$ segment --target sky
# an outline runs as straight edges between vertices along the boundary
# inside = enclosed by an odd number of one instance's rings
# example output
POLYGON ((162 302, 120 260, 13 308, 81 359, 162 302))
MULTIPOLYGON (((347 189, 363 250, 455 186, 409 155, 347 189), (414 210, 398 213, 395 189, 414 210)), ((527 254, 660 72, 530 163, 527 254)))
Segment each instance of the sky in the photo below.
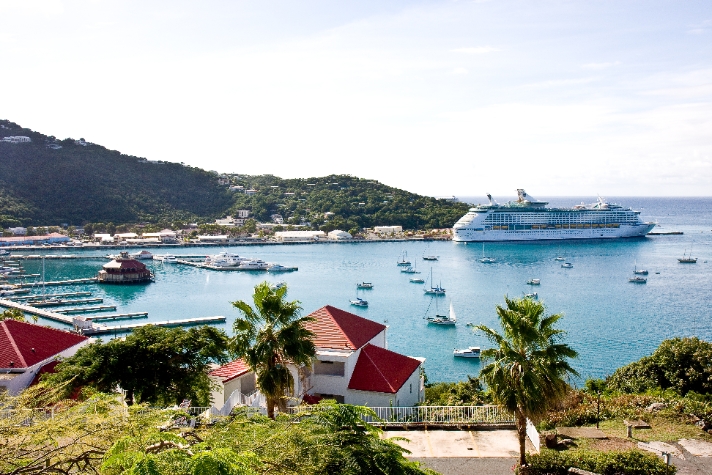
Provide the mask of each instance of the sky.
POLYGON ((57 138, 79 138, 143 158, 179 162, 221 172, 301 177, 349 173, 426 195, 513 195, 521 187, 535 196, 712 196, 712 1, 550 0, 514 1, 336 1, 318 0, 204 1, 0 0, 0 117, 57 138))

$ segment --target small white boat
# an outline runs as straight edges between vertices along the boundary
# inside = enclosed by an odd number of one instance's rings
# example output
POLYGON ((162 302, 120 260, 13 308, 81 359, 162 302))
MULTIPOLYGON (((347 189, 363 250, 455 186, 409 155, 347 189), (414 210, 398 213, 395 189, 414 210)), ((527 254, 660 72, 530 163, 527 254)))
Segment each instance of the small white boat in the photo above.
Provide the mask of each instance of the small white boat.
POLYGON ((362 283, 357 283, 357 288, 360 289, 373 289, 373 284, 370 282, 360 282, 362 283))
POLYGON ((162 263, 167 264, 173 264, 177 262, 177 260, 175 256, 171 254, 167 254, 163 255, 155 255, 153 256, 153 260, 161 261, 162 263))
POLYGON ((482 253, 483 257, 480 260, 480 262, 485 263, 495 263, 496 261, 496 259, 492 257, 489 257, 485 256, 485 252, 484 243, 483 244, 482 253))
POLYGON ((480 358, 481 354, 481 347, 470 347, 466 349, 453 349, 453 357, 472 358, 480 358))
POLYGON ((272 264, 267 267, 268 272, 287 272, 293 270, 294 270, 294 268, 290 268, 279 264, 272 264))
POLYGON ((275 291, 287 286, 287 283, 283 281, 280 282, 272 285, 270 285, 270 289, 274 291, 275 291))
POLYGON ((400 266, 411 266, 411 262, 407 259, 407 252, 404 252, 401 258, 401 260, 397 261, 397 265, 400 266))
POLYGON ((414 268, 414 267, 409 266, 401 269, 402 274, 403 273, 412 274, 417 274, 421 273, 414 268))
POLYGON ((251 259, 253 260, 241 261, 238 268, 244 270, 266 270, 270 265, 266 262, 262 260, 258 259, 251 259))
POLYGON ((647 283, 647 279, 643 277, 636 276, 636 277, 629 278, 629 282, 633 283, 642 284, 647 283))
POLYGON ((573 264, 567 262, 563 264, 560 266, 563 268, 573 268, 573 264))
POLYGON ((634 274, 637 275, 648 275, 648 271, 644 269, 637 269, 637 263, 634 263, 634 274))
POLYGON ((129 255, 131 258, 141 260, 149 260, 153 259, 153 254, 147 250, 143 250, 137 253, 133 253, 129 255))
POLYGON ((424 279, 420 278, 411 278, 409 281, 412 283, 419 283, 421 284, 425 282, 424 279))
POLYGON ((432 269, 431 267, 430 282, 430 287, 424 289, 424 292, 429 295, 439 296, 443 296, 446 294, 446 290, 440 286, 442 285, 440 284, 436 285, 438 286, 433 286, 432 269))
POLYGON ((534 300, 538 300, 538 293, 534 292, 535 293, 528 293, 524 295, 524 298, 532 299, 534 300))
POLYGON ((561 256, 558 256, 553 260, 558 261, 565 261, 565 258, 561 256))
POLYGON ((540 285, 540 279, 536 278, 534 278, 527 281, 528 286, 529 285, 540 285))
POLYGON ((2 249, 0 249, 0 255, 9 255, 9 251, 2 249))
POLYGON ((363 307, 368 307, 368 301, 365 300, 358 297, 355 298, 357 299, 351 300, 350 299, 350 304, 354 306, 363 307))
POLYGON ((456 325, 457 319, 451 302, 450 306, 450 310, 449 315, 438 315, 436 310, 436 315, 431 317, 426 317, 429 324, 443 325, 450 326, 456 325))
POLYGON ((423 259, 423 260, 432 261, 437 261, 439 256, 435 256, 431 255, 425 256, 424 254, 423 259))

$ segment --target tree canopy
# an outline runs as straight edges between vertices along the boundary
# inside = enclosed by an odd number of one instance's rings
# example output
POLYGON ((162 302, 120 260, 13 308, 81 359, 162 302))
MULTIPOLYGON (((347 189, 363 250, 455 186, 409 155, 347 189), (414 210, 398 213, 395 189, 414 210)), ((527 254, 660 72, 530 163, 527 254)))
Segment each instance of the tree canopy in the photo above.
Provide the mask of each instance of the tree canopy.
POLYGON ((287 365, 292 364, 298 368, 302 366, 310 367, 316 351, 313 341, 314 334, 305 328, 305 324, 314 318, 300 316, 301 309, 299 301, 286 301, 287 286, 274 289, 265 281, 255 287, 253 297, 254 308, 244 301, 237 301, 232 303, 241 313, 234 323, 235 336, 232 341, 232 348, 235 354, 244 359, 250 369, 256 373, 258 387, 267 399, 268 416, 274 417, 274 408, 276 403, 283 411, 286 407, 286 395, 293 391, 294 379, 287 365))
POLYGON ((701 394, 712 394, 712 343, 694 337, 665 339, 652 354, 618 369, 607 379, 606 384, 608 389, 629 393, 638 393, 658 389, 672 389, 683 396, 691 391, 701 394))
POLYGON ((544 304, 532 299, 510 299, 505 297, 505 306, 497 306, 497 314, 502 330, 502 334, 483 325, 477 326, 475 330, 481 331, 495 346, 483 351, 482 356, 487 363, 480 372, 480 377, 488 386, 489 392, 494 400, 515 414, 520 447, 520 466, 526 466, 525 438, 527 419, 536 419, 545 414, 552 405, 563 397, 568 388, 566 377, 578 374, 569 364, 569 359, 577 357, 577 352, 561 341, 565 331, 554 327, 563 315, 557 314, 546 316, 544 304))
POLYGON ((140 402, 164 406, 174 405, 185 399, 191 399, 194 405, 210 405, 210 380, 207 374, 210 363, 223 363, 227 361, 228 338, 223 331, 209 326, 196 327, 188 329, 145 326, 135 330, 124 339, 114 339, 104 343, 100 341, 80 348, 75 355, 61 362, 56 368, 56 373, 45 375, 44 380, 51 384, 66 383, 67 394, 85 386, 104 392, 112 392, 119 386, 126 391, 128 403, 140 402))

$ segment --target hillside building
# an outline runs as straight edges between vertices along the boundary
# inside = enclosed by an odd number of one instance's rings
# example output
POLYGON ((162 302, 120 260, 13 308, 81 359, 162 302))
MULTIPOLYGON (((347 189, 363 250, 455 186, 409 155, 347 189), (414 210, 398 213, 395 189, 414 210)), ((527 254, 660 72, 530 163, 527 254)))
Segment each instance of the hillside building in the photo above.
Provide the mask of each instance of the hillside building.
POLYGON ((78 349, 90 342, 89 338, 76 334, 29 323, 12 320, 0 321, 0 391, 4 389, 12 396, 17 395, 32 384, 37 382, 42 374, 53 371, 58 358, 66 358, 74 355, 78 349))
POLYGON ((103 265, 97 276, 100 283, 121 284, 144 283, 152 281, 153 276, 144 264, 134 259, 129 257, 128 252, 123 251, 120 255, 110 262, 103 265))
POLYGON ((339 230, 334 230, 328 233, 328 239, 331 240, 341 241, 344 240, 351 240, 353 236, 349 233, 345 231, 339 230))
POLYGON ((402 230, 402 226, 376 226, 373 231, 377 234, 393 234, 402 233, 403 229, 402 230))
POLYGON ((274 233, 277 241, 282 242, 307 242, 318 241, 318 240, 326 237, 326 234, 322 231, 278 231, 274 233))

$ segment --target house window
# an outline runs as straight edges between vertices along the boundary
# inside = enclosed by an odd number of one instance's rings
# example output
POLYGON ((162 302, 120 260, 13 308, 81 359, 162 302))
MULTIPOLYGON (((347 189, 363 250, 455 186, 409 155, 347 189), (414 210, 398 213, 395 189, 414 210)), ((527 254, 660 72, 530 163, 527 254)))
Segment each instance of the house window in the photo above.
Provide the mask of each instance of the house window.
POLYGON ((317 360, 314 365, 314 374, 318 375, 339 376, 345 376, 345 362, 321 361, 317 360))

